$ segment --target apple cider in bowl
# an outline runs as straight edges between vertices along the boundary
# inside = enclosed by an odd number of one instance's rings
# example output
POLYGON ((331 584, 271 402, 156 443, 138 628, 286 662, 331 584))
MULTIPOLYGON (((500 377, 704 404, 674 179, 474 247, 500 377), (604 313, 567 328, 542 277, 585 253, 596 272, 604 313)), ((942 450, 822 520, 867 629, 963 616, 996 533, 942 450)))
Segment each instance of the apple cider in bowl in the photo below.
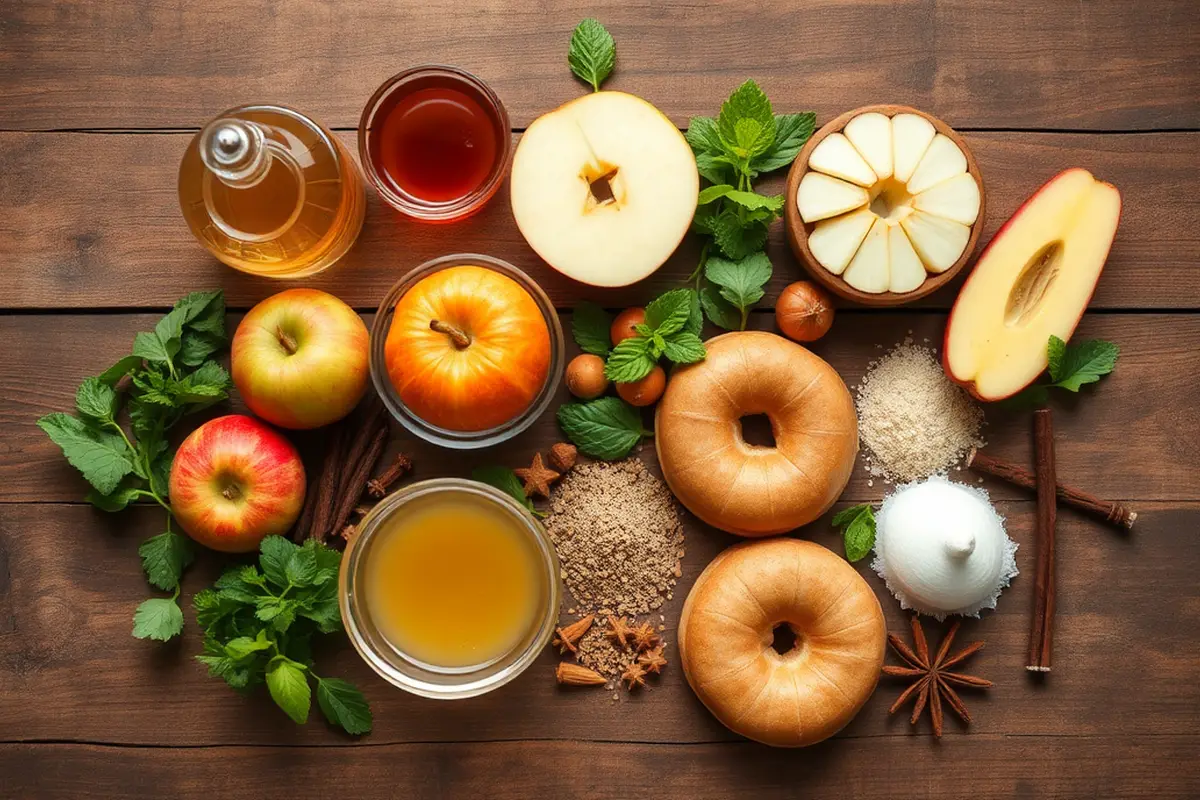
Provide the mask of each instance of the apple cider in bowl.
POLYGON ((343 618, 352 643, 367 663, 389 682, 418 695, 446 699, 470 697, 492 690, 515 677, 533 661, 551 636, 558 614, 560 584, 558 559, 544 529, 528 511, 498 489, 474 481, 450 478, 422 481, 392 494, 370 511, 349 543, 342 563, 340 597, 343 618))

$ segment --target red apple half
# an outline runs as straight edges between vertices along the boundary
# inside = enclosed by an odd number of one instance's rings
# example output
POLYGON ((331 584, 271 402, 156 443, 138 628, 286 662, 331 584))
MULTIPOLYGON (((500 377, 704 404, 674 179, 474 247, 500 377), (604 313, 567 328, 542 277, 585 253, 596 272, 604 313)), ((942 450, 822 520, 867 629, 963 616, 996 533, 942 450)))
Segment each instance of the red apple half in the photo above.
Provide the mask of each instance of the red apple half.
POLYGON ((290 289, 272 296, 253 307, 238 327, 231 344, 231 376, 250 411, 271 423, 288 429, 310 429, 327 425, 347 415, 361 399, 367 387, 369 336, 366 326, 355 311, 335 296, 315 289, 290 289))
POLYGON ((214 550, 237 553, 255 551, 265 536, 285 533, 294 523, 302 509, 306 490, 305 471, 297 450, 286 438, 260 421, 246 415, 228 415, 207 422, 186 438, 177 451, 169 478, 169 496, 175 519, 194 540, 214 550))
POLYGON ((946 374, 980 400, 993 401, 1012 396, 1034 381, 1047 367, 1047 342, 1051 335, 1068 340, 1092 297, 1116 232, 1121 210, 1120 193, 1113 185, 1097 180, 1086 170, 1075 168, 1060 173, 1029 198, 997 233, 985 249, 952 308, 945 335, 943 362, 946 374))

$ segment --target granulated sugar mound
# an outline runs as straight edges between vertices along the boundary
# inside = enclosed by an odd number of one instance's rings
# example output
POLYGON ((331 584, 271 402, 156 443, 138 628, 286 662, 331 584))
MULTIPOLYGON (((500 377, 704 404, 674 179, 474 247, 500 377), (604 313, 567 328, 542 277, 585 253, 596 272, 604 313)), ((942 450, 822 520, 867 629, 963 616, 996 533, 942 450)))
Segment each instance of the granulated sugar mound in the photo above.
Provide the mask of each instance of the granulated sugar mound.
POLYGON ((596 462, 575 466, 555 488, 545 525, 562 563, 562 574, 580 613, 639 615, 661 606, 680 575, 680 559, 684 556, 683 529, 674 500, 666 486, 646 469, 640 460, 633 458, 618 462, 596 462))
POLYGON ((869 365, 863 380, 855 390, 860 437, 868 450, 864 457, 868 472, 892 482, 911 482, 944 472, 960 462, 973 449, 985 445, 981 432, 983 413, 967 394, 947 378, 932 349, 914 344, 910 337, 869 365))

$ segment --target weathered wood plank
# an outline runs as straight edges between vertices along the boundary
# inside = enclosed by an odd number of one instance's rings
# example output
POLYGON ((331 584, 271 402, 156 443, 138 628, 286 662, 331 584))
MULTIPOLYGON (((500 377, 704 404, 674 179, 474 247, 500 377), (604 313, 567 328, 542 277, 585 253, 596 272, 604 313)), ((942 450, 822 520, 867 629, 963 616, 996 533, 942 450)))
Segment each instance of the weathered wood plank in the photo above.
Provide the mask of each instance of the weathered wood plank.
POLYGON ((241 101, 281 102, 306 111, 331 126, 355 126, 369 93, 385 78, 407 66, 428 62, 461 64, 489 81, 507 104, 516 126, 581 93, 564 63, 570 30, 582 17, 597 16, 611 28, 619 47, 618 70, 609 87, 645 95, 681 124, 691 115, 713 114, 730 91, 748 76, 758 79, 782 111, 814 108, 825 118, 860 105, 894 99, 929 109, 956 126, 1142 130, 1200 126, 1200 78, 1194 68, 1200 41, 1190 0, 1160 0, 1148 5, 1111 0, 1072 5, 953 2, 840 0, 799 3, 721 0, 702 7, 677 0, 653 4, 573 0, 525 5, 482 0, 442 0, 400 4, 384 0, 328 5, 317 0, 221 2, 215 4, 44 2, 9 0, 0 23, 0 129, 185 127, 198 125, 218 111, 241 101))
MULTIPOLYGON (((245 308, 278 288, 277 282, 249 277, 221 265, 195 242, 179 214, 176 186, 178 162, 191 134, 104 135, 0 133, 0 263, 6 264, 6 279, 0 283, 0 308, 164 307, 197 286, 225 286, 231 305, 245 308), (81 159, 104 166, 105 178, 80 167, 81 159)), ((988 196, 984 243, 1038 185, 1065 167, 1079 165, 1122 188, 1126 205, 1118 237, 1092 308, 1194 308, 1200 301, 1200 229, 1190 222, 1200 217, 1200 202, 1194 188, 1200 177, 1200 134, 1092 135, 990 133, 967 135, 981 165, 988 196)), ((535 256, 512 223, 506 186, 483 212, 468 221, 449 226, 424 225, 399 216, 371 195, 367 220, 359 241, 343 263, 304 284, 327 289, 358 308, 373 308, 399 276, 427 259, 453 252, 479 252, 501 257, 530 272, 560 308, 591 298, 613 306, 642 301, 650 294, 679 284, 694 268, 699 251, 692 236, 660 271, 642 284, 622 290, 600 290, 570 281, 535 256)), ((768 250, 777 268, 770 296, 804 274, 784 241, 782 222, 776 223, 768 250)), ((957 282, 921 302, 920 306, 948 308, 957 293, 957 282)), ((765 191, 783 191, 783 174, 762 183, 765 191)), ((353 146, 353 134, 343 132, 342 138, 353 146)))
POLYGON ((1200 775, 1194 755, 1196 735, 1176 734, 1133 739, 1122 733, 1110 732, 1092 737, 955 737, 934 745, 925 737, 881 741, 875 738, 852 739, 803 751, 775 750, 747 743, 685 745, 566 742, 518 742, 390 745, 352 749, 321 747, 206 748, 171 750, 68 744, 0 745, 0 769, 13 796, 25 798, 71 797, 81 800, 242 796, 248 791, 265 800, 291 800, 298 796, 392 797, 521 800, 532 797, 615 798, 638 796, 724 800, 731 797, 804 798, 902 797, 914 800, 1007 800, 1014 797, 1054 797, 1191 798, 1200 775))
MULTIPOLYGON (((244 699, 191 660, 201 647, 192 612, 182 641, 162 646, 129 637, 134 606, 152 593, 140 571, 136 548, 141 540, 162 530, 162 512, 145 506, 115 517, 86 507, 54 504, 0 504, 0 680, 6 688, 0 711, 0 740, 60 740, 169 745, 337 743, 344 740, 316 719, 300 729, 272 706, 264 691, 244 699)), ((1033 684, 1024 670, 1031 596, 1033 502, 1001 501, 1010 535, 1021 544, 1017 563, 1023 574, 1001 599, 998 612, 966 624, 962 641, 985 638, 988 647, 966 670, 997 682, 994 690, 966 698, 975 720, 972 734, 1105 736, 1116 729, 1131 737, 1194 733, 1194 710, 1200 702, 1200 663, 1192 657, 1195 625, 1178 614, 1200 602, 1200 591, 1190 567, 1200 559, 1200 504, 1141 503, 1137 533, 1124 537, 1072 513, 1062 513, 1059 531, 1058 613, 1055 631, 1055 670, 1045 688, 1033 684)), ((364 689, 374 707, 376 725, 369 742, 493 740, 513 738, 709 742, 733 738, 695 701, 675 661, 649 692, 614 701, 602 690, 562 690, 553 683, 555 656, 548 648, 526 675, 486 697, 450 703, 414 698, 378 680, 343 639, 332 639, 316 657, 322 674, 346 677, 364 689)), ((663 612, 669 649, 673 652, 679 609, 693 581, 714 555, 736 540, 687 518, 683 578, 663 612)), ((887 680, 841 737, 885 740, 910 736, 906 719, 888 718, 886 710, 904 686, 887 680)), ((230 559, 204 551, 186 577, 184 598, 210 583, 230 559)), ((857 566, 880 596, 891 630, 904 630, 905 617, 864 560, 857 566)), ((840 553, 840 542, 825 518, 800 533, 840 553)), ((948 737, 958 740, 965 730, 948 721, 948 737)), ((926 622, 933 640, 939 626, 926 622)))
MULTIPOLYGON (((1200 411, 1191 398, 1191 386, 1200 383, 1200 366, 1193 355, 1200 346, 1200 315, 1087 314, 1076 335, 1110 339, 1122 346, 1122 358, 1114 374, 1079 397, 1066 397, 1055 425, 1061 437, 1057 460, 1063 478, 1104 496, 1127 499, 1200 500, 1200 492, 1188 468, 1200 450, 1200 411)), ((33 422, 44 413, 72 408, 77 384, 127 352, 136 331, 153 329, 155 315, 25 315, 0 318, 0 338, 5 344, 9 367, 0 378, 0 423, 7 431, 0 452, 0 502, 78 501, 85 494, 85 484, 33 422), (53 368, 46 368, 46 354, 53 354, 53 368)), ((870 360, 883 352, 876 345, 889 346, 908 335, 940 345, 944 323, 943 314, 881 314, 844 312, 831 333, 812 348, 832 363, 851 386, 858 384, 870 360)), ((475 454, 450 453, 397 434, 398 445, 413 453, 423 475, 464 474, 476 463, 521 463, 562 437, 549 413, 525 434, 502 446, 475 454)), ((988 406, 989 429, 985 432, 997 453, 1028 463, 1030 435, 1027 418, 988 406)), ((878 500, 886 488, 858 468, 845 495, 847 500, 878 500)), ((774 329, 773 314, 753 314, 756 327, 774 329)), ((1025 496, 1000 485, 997 496, 1015 498, 1025 496)), ((232 332, 238 319, 232 316, 228 328, 232 332)), ((559 400, 569 399, 563 388, 559 400)))

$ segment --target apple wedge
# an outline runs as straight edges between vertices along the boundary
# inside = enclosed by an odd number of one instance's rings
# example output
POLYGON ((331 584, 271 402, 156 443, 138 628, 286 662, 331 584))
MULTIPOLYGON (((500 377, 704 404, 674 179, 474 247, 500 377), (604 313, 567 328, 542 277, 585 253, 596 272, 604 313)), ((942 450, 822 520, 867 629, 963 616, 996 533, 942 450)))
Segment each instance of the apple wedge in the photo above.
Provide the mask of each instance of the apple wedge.
POLYGON ((1116 233, 1121 210, 1120 193, 1113 185, 1097 180, 1086 170, 1075 168, 1060 173, 1028 199, 990 242, 956 300, 948 321, 942 354, 947 375, 982 400, 999 400, 1013 395, 1033 382, 1047 366, 1047 343, 1050 335, 1069 340, 1092 295, 1116 233))
POLYGON ((953 141, 941 134, 937 134, 934 138, 911 176, 906 183, 906 187, 910 194, 917 195, 945 181, 967 172, 967 162, 965 156, 953 141))
POLYGON ((919 211, 915 211, 899 222, 928 272, 939 274, 950 268, 958 259, 966 247, 970 237, 970 228, 966 225, 919 211))
POLYGON ((899 225, 891 225, 888 230, 889 291, 896 293, 903 293, 912 291, 920 286, 926 278, 926 270, 907 235, 899 225))
POLYGON ((692 151, 679 129, 653 105, 630 94, 604 90, 578 98, 536 119, 523 135, 514 153, 511 176, 511 206, 517 226, 534 251, 553 268, 573 279, 596 286, 626 286, 647 277, 665 262, 686 234, 694 215, 700 180, 692 151))
POLYGON ((866 205, 871 197, 865 188, 829 176, 819 172, 809 172, 802 178, 797 191, 797 206, 802 219, 806 222, 814 222, 839 215, 866 205))
POLYGON ((891 120, 881 113, 871 112, 859 115, 848 122, 843 131, 845 136, 868 164, 879 180, 891 177, 893 172, 893 149, 891 120))
POLYGON ((809 167, 819 172, 866 187, 874 185, 878 179, 875 173, 864 158, 845 135, 836 133, 828 136, 820 142, 809 156, 809 167))
POLYGON ((864 206, 854 211, 831 219, 818 222, 808 239, 809 248, 819 263, 832 274, 839 275, 843 273, 878 217, 864 206))
POLYGON ((978 185, 971 175, 965 172, 938 184, 914 196, 910 206, 915 210, 924 211, 931 215, 960 223, 967 226, 973 225, 978 216, 981 199, 978 185))
POLYGON ((908 182, 936 134, 934 126, 925 118, 915 114, 901 113, 891 118, 893 143, 893 172, 892 177, 901 182, 908 182))
POLYGON ((889 253, 889 226, 886 221, 877 218, 842 276, 846 283, 860 291, 873 294, 888 291, 890 284, 889 253))

